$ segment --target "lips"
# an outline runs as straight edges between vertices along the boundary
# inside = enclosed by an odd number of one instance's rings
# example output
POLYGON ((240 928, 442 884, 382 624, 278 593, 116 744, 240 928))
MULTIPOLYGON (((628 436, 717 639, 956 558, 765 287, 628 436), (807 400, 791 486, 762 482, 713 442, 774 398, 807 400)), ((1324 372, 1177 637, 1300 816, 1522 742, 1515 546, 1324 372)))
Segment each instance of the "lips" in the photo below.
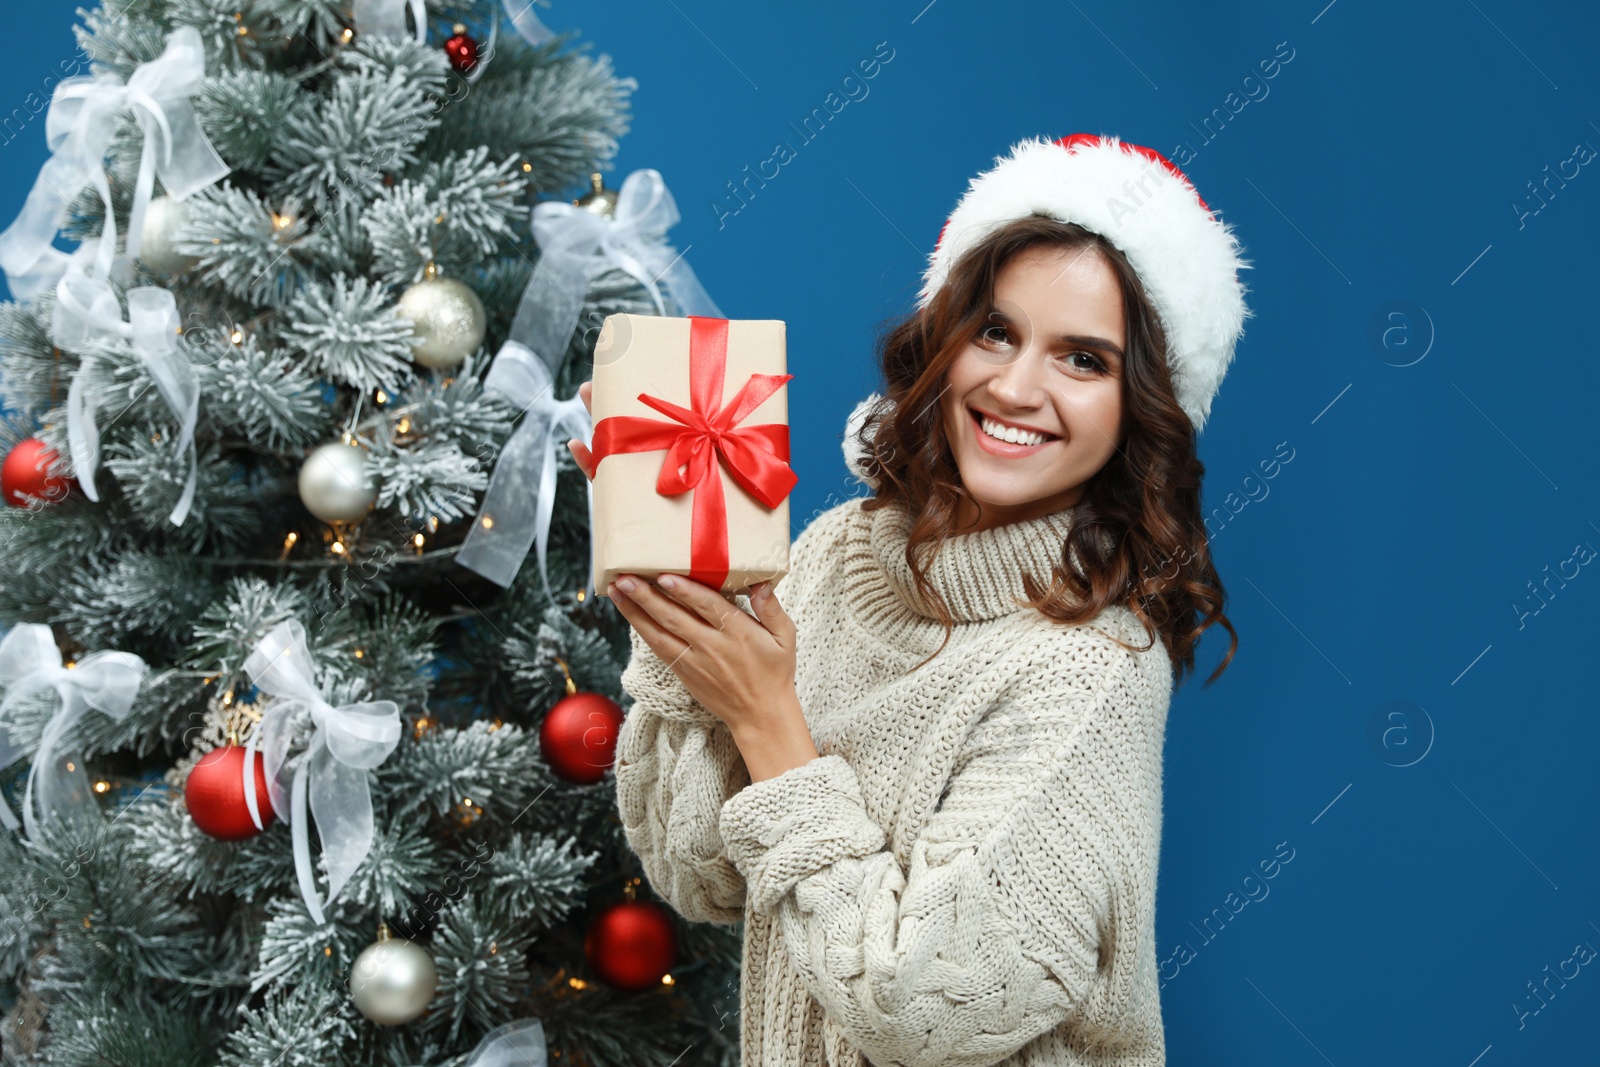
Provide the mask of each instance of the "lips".
MULTIPOLYGON (((1060 436, 1035 428, 1009 422, 974 408, 968 407, 969 411, 979 434, 985 436, 981 426, 983 418, 989 418, 999 423, 1027 432, 1037 433, 1045 436, 1044 444, 1060 439, 1060 436)), ((989 439, 999 441, 996 437, 989 439)), ((1037 446, 1022 446, 1026 447, 1039 447, 1037 446)))

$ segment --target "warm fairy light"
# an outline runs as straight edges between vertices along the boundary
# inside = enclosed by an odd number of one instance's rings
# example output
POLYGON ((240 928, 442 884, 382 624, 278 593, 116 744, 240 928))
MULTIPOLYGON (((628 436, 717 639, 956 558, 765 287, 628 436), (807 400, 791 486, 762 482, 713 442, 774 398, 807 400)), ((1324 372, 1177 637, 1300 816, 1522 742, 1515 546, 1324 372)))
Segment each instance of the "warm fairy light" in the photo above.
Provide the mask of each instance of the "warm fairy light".
POLYGON ((72 772, 76 771, 76 766, 75 762, 69 760, 65 764, 67 771, 72 772))
POLYGON ((492 529, 494 525, 494 522, 492 517, 486 515, 482 517, 482 526, 486 529, 492 529))
POLYGON ((434 219, 436 225, 443 223, 446 217, 446 213, 442 212, 434 219))
POLYGON ((325 951, 325 956, 331 956, 332 952, 331 951, 331 946, 325 946, 324 953, 325 951))
POLYGON ((274 212, 273 217, 274 227, 278 230, 283 230, 289 228, 294 224, 294 220, 293 216, 287 213, 278 213, 274 212))
POLYGON ((489 950, 490 954, 497 954, 498 949, 497 946, 497 941, 492 941, 489 950))
POLYGON ((286 549, 291 547, 297 542, 298 538, 297 532, 290 531, 286 536, 284 542, 284 548, 286 549))
POLYGON ((337 555, 343 555, 345 551, 345 547, 342 541, 335 540, 331 546, 331 551, 337 555))
POLYGON ((95 782, 94 789, 96 793, 104 794, 110 790, 110 782, 103 780, 95 782))
POLYGON ((587 988, 588 983, 581 979, 574 977, 569 977, 569 986, 572 988, 581 990, 587 988))
POLYGON ((581 588, 577 592, 577 599, 581 604, 586 598, 586 590, 581 588))
POLYGON ((469 808, 473 806, 473 801, 469 798, 463 798, 462 804, 469 808))
POLYGON ((419 532, 414 535, 413 540, 415 545, 419 550, 424 546, 425 538, 423 534, 419 532))
POLYGON ((430 532, 436 532, 438 528, 439 522, 437 516, 429 515, 428 521, 430 532))
POLYGON ((230 341, 235 345, 240 345, 244 339, 244 333, 241 328, 235 327, 230 335, 230 341))
POLYGON ((387 403, 389 398, 386 392, 381 388, 377 390, 375 398, 377 404, 382 405, 387 403))
POLYGON ((354 38, 354 30, 348 27, 343 30, 341 35, 342 39, 345 43, 349 43, 354 38))
POLYGON ((231 689, 222 696, 221 702, 224 707, 228 707, 232 705, 234 698, 234 693, 231 689))
POLYGON ((355 658, 360 659, 364 658, 364 650, 360 649, 355 649, 354 654, 355 658))
POLYGON ((489 728, 490 732, 496 731, 503 726, 503 721, 497 718, 495 718, 489 728))
POLYGON ((665 974, 661 980, 661 984, 669 986, 674 985, 674 980, 671 974, 665 974))
POLYGON ((76 664, 76 660, 68 660, 64 665, 67 669, 71 669, 75 668, 76 664))
POLYGON ((522 168, 525 173, 531 173, 532 169, 533 169, 531 163, 526 161, 522 164, 522 168))
POLYGON ((250 31, 248 27, 242 25, 237 28, 237 35, 241 37, 248 36, 250 31))
POLYGON ((402 417, 397 426, 398 433, 405 434, 410 432, 411 425, 408 417, 402 417))

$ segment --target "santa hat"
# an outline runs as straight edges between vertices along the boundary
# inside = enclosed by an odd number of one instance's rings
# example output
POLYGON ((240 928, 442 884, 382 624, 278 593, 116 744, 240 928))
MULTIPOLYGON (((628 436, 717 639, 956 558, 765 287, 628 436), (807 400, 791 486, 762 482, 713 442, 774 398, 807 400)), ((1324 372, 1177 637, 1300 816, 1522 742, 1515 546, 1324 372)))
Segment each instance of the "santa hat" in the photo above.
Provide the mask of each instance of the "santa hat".
MULTIPOLYGON (((1168 343, 1167 358, 1178 401, 1197 431, 1203 428, 1249 312, 1239 271, 1250 268, 1230 227, 1217 218, 1183 173, 1159 152, 1109 136, 1079 133, 1051 141, 1038 137, 1019 142, 991 169, 974 178, 944 226, 925 273, 918 306, 925 309, 945 283, 952 265, 969 249, 1003 225, 1033 213, 1079 225, 1102 236, 1123 253, 1136 272, 1162 324, 1168 343)), ((853 411, 849 425, 858 426, 877 394, 853 411)), ((858 474, 860 461, 846 433, 846 460, 858 474)))

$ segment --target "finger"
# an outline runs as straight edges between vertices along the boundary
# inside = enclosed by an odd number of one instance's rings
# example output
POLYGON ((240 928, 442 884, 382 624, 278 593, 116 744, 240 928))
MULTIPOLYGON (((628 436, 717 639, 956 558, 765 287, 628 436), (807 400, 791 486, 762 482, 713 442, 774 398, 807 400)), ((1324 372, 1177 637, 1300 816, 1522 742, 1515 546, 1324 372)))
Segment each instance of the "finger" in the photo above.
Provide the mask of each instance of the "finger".
POLYGON ((657 580, 664 595, 694 612, 702 619, 720 630, 726 628, 730 614, 736 612, 743 614, 743 610, 732 598, 705 584, 681 575, 664 575, 657 580))
POLYGON ((658 623, 648 611, 629 596, 623 593, 612 583, 607 592, 618 610, 646 643, 662 660, 670 664, 676 661, 689 648, 688 643, 658 623))
POLYGON ((756 618, 770 633, 786 642, 795 632, 795 627, 774 594, 775 583, 770 581, 759 583, 751 597, 751 604, 756 618))
POLYGON ((578 393, 583 402, 586 409, 592 414, 592 380, 583 382, 579 387, 578 393))
POLYGON ((593 481, 594 473, 594 462, 591 450, 587 447, 577 438, 568 439, 567 445, 576 463, 589 480, 593 481))
POLYGON ((708 623, 718 628, 715 618, 707 619, 697 611, 692 610, 662 589, 636 575, 625 575, 636 582, 634 591, 630 595, 661 625, 692 644, 698 632, 702 635, 708 623))

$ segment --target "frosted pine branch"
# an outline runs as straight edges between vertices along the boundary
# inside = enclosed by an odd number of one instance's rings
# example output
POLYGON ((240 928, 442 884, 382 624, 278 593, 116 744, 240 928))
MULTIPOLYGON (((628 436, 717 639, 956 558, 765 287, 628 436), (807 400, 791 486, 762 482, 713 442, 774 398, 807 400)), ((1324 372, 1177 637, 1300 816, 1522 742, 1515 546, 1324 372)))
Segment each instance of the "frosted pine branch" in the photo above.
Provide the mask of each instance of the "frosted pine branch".
POLYGON ((365 392, 379 387, 395 393, 413 374, 411 325, 395 316, 386 290, 364 278, 349 279, 342 274, 334 275, 332 287, 307 287, 292 300, 282 330, 284 340, 324 376, 365 392))

